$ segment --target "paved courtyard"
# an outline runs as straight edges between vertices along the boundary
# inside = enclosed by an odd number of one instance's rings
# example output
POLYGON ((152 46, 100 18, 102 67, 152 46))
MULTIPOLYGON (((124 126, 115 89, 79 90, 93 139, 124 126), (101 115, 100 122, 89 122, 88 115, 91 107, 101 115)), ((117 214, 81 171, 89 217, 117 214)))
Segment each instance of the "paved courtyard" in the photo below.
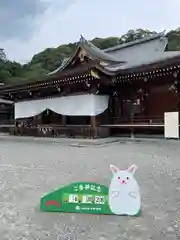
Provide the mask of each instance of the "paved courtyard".
POLYGON ((74 145, 67 141, 56 143, 45 141, 25 141, 17 139, 0 137, 0 209, 0 240, 19 240, 83 240, 88 239, 99 240, 120 240, 129 239, 138 240, 158 239, 169 240, 180 239, 180 142, 176 141, 155 140, 135 141, 121 141, 111 142, 107 144, 97 144, 74 145), (111 173, 108 166, 112 163, 124 169, 134 162, 139 168, 136 173, 136 178, 140 185, 142 197, 142 215, 139 217, 127 217, 79 214, 47 213, 40 212, 39 207, 39 201, 41 196, 55 187, 77 181, 85 180, 90 181, 96 181, 103 184, 109 184, 111 177, 111 173))

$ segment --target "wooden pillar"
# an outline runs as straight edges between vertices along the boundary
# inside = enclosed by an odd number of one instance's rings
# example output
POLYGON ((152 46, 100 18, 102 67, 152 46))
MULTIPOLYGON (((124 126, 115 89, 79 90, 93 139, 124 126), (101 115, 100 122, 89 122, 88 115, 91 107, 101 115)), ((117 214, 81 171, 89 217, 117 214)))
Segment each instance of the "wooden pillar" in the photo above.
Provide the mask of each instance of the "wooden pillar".
MULTIPOLYGON (((177 90, 178 104, 178 108, 177 108, 180 116, 180 74, 178 74, 177 79, 177 90)), ((180 124, 180 117, 179 119, 179 126, 180 124)))
MULTIPOLYGON (((179 131, 180 129, 180 73, 178 73, 177 76, 176 81, 177 79, 176 84, 177 101, 177 110, 179 114, 179 131)), ((179 136, 180 138, 180 135, 179 136)))
POLYGON ((91 116, 90 118, 91 130, 92 128, 91 135, 94 139, 95 138, 97 137, 97 129, 96 120, 96 116, 91 116))

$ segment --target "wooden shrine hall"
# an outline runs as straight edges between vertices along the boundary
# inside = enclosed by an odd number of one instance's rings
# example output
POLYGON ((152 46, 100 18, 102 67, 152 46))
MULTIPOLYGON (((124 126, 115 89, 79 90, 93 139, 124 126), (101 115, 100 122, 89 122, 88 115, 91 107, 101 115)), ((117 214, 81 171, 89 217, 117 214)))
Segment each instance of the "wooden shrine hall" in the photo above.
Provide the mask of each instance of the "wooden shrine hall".
POLYGON ((55 137, 62 136, 74 137, 78 136, 93 137, 105 137, 116 134, 140 131, 153 132, 164 131, 164 125, 165 113, 178 113, 180 108, 180 51, 168 51, 168 41, 163 32, 149 37, 102 50, 98 48, 82 36, 81 37, 75 51, 72 56, 64 60, 59 68, 38 79, 36 82, 29 82, 13 86, 5 86, 1 87, 1 98, 14 102, 14 113, 15 121, 14 134, 55 137))

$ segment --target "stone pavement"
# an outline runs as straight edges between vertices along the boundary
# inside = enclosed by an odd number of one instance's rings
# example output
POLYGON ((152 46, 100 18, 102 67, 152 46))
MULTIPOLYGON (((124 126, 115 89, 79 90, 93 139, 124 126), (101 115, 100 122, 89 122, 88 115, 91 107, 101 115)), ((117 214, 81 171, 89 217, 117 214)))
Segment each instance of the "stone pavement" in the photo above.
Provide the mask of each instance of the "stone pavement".
POLYGON ((157 140, 121 141, 114 141, 104 144, 97 144, 80 147, 71 144, 71 140, 61 141, 54 143, 49 141, 39 140, 27 140, 20 138, 4 137, 0 136, 0 189, 1 193, 0 198, 0 230, 1 240, 11 239, 16 240, 39 240, 83 240, 87 239, 102 240, 115 240, 122 239, 145 240, 152 239, 157 240, 161 239, 166 240, 171 240, 180 239, 180 162, 179 158, 180 152, 180 141, 174 141, 157 140), (140 185, 142 197, 142 215, 139 217, 128 217, 95 215, 77 214, 45 213, 39 212, 39 200, 42 195, 53 188, 70 183, 73 181, 95 181, 108 185, 111 178, 111 174, 109 168, 110 163, 117 165, 122 169, 133 163, 137 164, 139 168, 136 173, 136 178, 140 185))
POLYGON ((0 140, 4 140, 4 141, 8 140, 21 141, 26 141, 30 142, 35 141, 54 143, 58 143, 67 145, 100 145, 109 143, 114 142, 120 141, 120 139, 115 137, 103 138, 97 139, 79 138, 57 138, 39 137, 35 137, 27 136, 29 137, 23 136, 15 136, 4 134, 0 134, 0 140))
POLYGON ((140 137, 136 138, 124 137, 116 137, 100 138, 96 139, 82 138, 52 138, 44 137, 18 136, 14 136, 7 134, 1 133, 0 136, 0 140, 7 141, 11 140, 12 141, 21 141, 32 142, 34 141, 44 143, 42 142, 48 143, 46 142, 53 143, 57 143, 63 145, 78 146, 99 145, 103 145, 111 143, 129 141, 133 141, 137 142, 142 141, 153 141, 156 139, 154 138, 140 137))

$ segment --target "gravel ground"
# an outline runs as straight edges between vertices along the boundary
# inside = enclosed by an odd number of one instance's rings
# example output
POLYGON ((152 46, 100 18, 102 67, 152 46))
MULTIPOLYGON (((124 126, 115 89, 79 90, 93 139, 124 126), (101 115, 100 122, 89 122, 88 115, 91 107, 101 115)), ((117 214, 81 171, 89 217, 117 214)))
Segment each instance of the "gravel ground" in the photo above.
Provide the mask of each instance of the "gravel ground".
POLYGON ((98 145, 70 145, 67 140, 65 144, 40 141, 23 141, 8 139, 4 140, 0 137, 0 205, 1 209, 0 216, 0 240, 19 240, 83 240, 87 239, 100 240, 117 240, 121 239, 146 240, 150 239, 159 240, 159 239, 168 240, 180 239, 180 161, 179 157, 180 151, 180 141, 174 141, 156 140, 146 141, 124 141, 98 145), (111 177, 111 173, 109 169, 110 163, 114 164, 123 169, 133 163, 139 167, 136 173, 136 178, 140 186, 142 197, 142 215, 139 217, 131 217, 111 216, 79 214, 45 213, 39 211, 39 200, 42 195, 53 188, 76 181, 96 181, 103 184, 109 184, 111 177))

